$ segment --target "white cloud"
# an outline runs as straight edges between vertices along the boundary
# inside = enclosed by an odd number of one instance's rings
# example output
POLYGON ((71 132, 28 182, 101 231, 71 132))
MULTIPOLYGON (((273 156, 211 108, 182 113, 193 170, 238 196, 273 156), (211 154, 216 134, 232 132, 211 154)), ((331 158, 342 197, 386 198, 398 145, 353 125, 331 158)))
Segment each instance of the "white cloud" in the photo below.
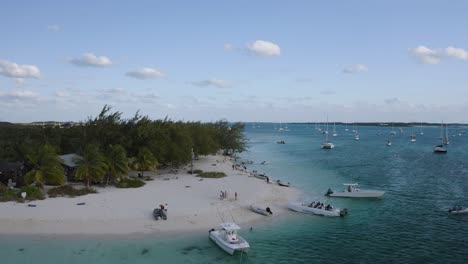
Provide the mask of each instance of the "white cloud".
POLYGON ((160 78, 164 76, 164 74, 158 70, 156 69, 148 68, 144 67, 146 68, 141 68, 141 69, 129 72, 126 73, 127 76, 143 80, 148 79, 160 78))
POLYGON ((40 78, 41 75, 38 67, 34 65, 20 65, 13 62, 8 61, 4 60, 0 60, 0 75, 13 78, 40 78))
POLYGON ((204 80, 196 82, 192 82, 192 84, 197 86, 202 87, 213 86, 219 88, 231 88, 232 86, 233 85, 224 80, 216 79, 211 79, 209 80, 204 80))
POLYGON ((437 64, 441 61, 440 55, 437 51, 421 45, 413 49, 410 49, 410 53, 421 63, 426 64, 437 64))
POLYGON ((40 96, 36 93, 30 91, 24 90, 15 90, 5 93, 0 92, 0 102, 11 103, 30 102, 34 102, 38 100, 40 96))
POLYGON ((365 65, 361 64, 357 64, 349 67, 347 67, 344 69, 343 70, 344 73, 354 73, 367 72, 368 70, 368 69, 365 65))
POLYGON ((276 44, 268 41, 259 40, 257 40, 252 43, 247 44, 247 50, 252 54, 260 56, 268 57, 279 56, 281 52, 281 51, 280 47, 276 44))
POLYGON ((111 66, 113 63, 110 58, 109 58, 105 56, 97 56, 92 53, 84 53, 81 58, 74 58, 70 60, 71 63, 80 66, 100 67, 104 67, 111 66))
POLYGON ((451 57, 458 59, 464 60, 468 60, 468 51, 465 50, 461 48, 457 48, 449 46, 444 51, 445 55, 451 57))
POLYGON ((227 43, 225 44, 224 45, 224 51, 225 51, 229 52, 234 50, 234 46, 232 44, 228 43, 227 43))
POLYGON ((57 25, 50 25, 46 28, 49 30, 54 31, 58 31, 62 29, 61 26, 57 25))

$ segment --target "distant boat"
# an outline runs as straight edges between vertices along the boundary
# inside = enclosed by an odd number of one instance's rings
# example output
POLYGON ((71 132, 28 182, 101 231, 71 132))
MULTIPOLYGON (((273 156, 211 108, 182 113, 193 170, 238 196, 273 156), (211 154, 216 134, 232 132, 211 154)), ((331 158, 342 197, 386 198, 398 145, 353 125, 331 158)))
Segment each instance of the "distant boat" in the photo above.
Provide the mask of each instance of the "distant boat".
POLYGON ((412 129, 412 135, 410 137, 410 142, 416 142, 416 134, 414 133, 414 129, 412 129))
POLYGON ((348 131, 349 130, 347 126, 347 122, 345 126, 345 131, 348 131))
POLYGON ((388 135, 387 144, 385 145, 390 146, 392 145, 392 143, 390 139, 390 134, 388 135))
POLYGON ((334 121, 333 131, 333 135, 332 133, 333 137, 336 137, 338 135, 336 130, 335 123, 334 121))
POLYGON ((276 183, 280 186, 286 187, 290 187, 290 183, 289 182, 285 182, 280 180, 276 180, 276 183))
POLYGON ((439 137, 442 141, 442 144, 437 145, 434 149, 433 152, 435 153, 439 153, 443 154, 447 153, 447 148, 444 146, 448 144, 449 143, 445 144, 446 139, 448 143, 448 137, 444 134, 446 134, 444 129, 443 127, 443 123, 441 123, 441 136, 439 137))
POLYGON ((325 138, 325 142, 322 143, 321 146, 322 149, 333 149, 335 147, 333 143, 329 141, 328 128, 328 117, 327 120, 326 129, 325 138))
POLYGON ((249 251, 250 247, 247 241, 239 235, 237 234, 237 230, 240 230, 240 227, 234 223, 222 223, 220 225, 222 229, 218 230, 213 229, 209 230, 209 235, 210 239, 214 241, 219 247, 229 254, 233 255, 235 251, 238 251, 246 253, 249 251))
POLYGON ((448 133, 448 126, 449 125, 445 124, 445 129, 443 137, 443 144, 445 145, 449 145, 450 143, 448 133))
POLYGON ((420 125, 420 135, 424 135, 424 133, 422 129, 422 122, 420 125))
POLYGON ((394 130, 393 125, 392 123, 392 127, 390 132, 388 133, 391 135, 395 135, 398 133, 394 130))
POLYGON ((360 140, 359 134, 356 130, 354 138, 356 140, 360 140))

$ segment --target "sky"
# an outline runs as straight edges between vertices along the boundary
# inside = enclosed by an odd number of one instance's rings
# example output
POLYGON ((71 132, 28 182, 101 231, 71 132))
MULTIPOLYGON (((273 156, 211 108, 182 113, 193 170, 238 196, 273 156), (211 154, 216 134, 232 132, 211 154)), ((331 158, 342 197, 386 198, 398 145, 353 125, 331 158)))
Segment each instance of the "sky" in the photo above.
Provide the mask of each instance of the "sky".
POLYGON ((0 6, 0 121, 17 122, 46 121, 81 121, 98 114, 105 104, 131 118, 137 111, 154 119, 168 117, 174 120, 210 122, 222 119, 249 122, 322 122, 327 118, 333 122, 468 122, 468 7, 468 1, 242 1, 40 1, 4 0, 0 6))

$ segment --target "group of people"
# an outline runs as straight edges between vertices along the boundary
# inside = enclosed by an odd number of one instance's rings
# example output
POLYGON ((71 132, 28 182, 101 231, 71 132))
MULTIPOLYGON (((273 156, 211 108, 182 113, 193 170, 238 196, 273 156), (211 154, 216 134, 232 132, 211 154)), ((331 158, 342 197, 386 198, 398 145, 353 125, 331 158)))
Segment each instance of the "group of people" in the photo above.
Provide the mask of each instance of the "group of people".
MULTIPOLYGON (((228 198, 228 192, 226 191, 222 191, 221 189, 220 194, 220 199, 223 200, 228 198)), ((238 197, 238 196, 237 192, 234 193, 235 199, 236 201, 238 197)))
POLYGON ((319 209, 332 210, 333 208, 330 204, 324 205, 324 203, 319 202, 315 202, 315 201, 311 203, 308 206, 308 207, 315 208, 319 209))

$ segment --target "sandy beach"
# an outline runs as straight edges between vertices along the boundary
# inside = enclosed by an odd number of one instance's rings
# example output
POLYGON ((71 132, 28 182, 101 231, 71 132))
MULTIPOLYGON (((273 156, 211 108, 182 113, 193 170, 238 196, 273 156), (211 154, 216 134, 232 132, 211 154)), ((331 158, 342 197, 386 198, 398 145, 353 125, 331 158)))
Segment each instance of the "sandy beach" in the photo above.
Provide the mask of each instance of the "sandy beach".
POLYGON ((276 217, 287 212, 286 206, 288 201, 296 199, 299 195, 299 191, 294 188, 281 187, 274 183, 268 184, 264 181, 237 170, 232 170, 232 162, 219 155, 201 157, 195 163, 194 168, 206 171, 221 171, 226 173, 227 177, 216 179, 203 179, 189 174, 181 168, 176 174, 174 171, 161 173, 153 176, 154 181, 147 181, 144 187, 133 189, 118 189, 114 187, 96 188, 99 193, 73 198, 48 198, 44 200, 29 202, 37 207, 28 207, 28 203, 20 203, 12 202, 0 203, 0 234, 45 235, 120 235, 157 233, 166 234, 189 231, 206 230, 217 226, 223 220, 229 222, 233 220, 244 228, 249 228, 248 224, 261 220, 267 220, 267 217, 252 212, 249 208, 250 204, 269 206, 276 217), (151 212, 160 204, 168 203, 168 220, 155 221, 151 212), (220 190, 228 191, 228 198, 221 201, 220 196, 220 190), (238 200, 234 196, 234 192, 238 192, 238 200), (86 203, 78 206, 77 203, 86 203))

